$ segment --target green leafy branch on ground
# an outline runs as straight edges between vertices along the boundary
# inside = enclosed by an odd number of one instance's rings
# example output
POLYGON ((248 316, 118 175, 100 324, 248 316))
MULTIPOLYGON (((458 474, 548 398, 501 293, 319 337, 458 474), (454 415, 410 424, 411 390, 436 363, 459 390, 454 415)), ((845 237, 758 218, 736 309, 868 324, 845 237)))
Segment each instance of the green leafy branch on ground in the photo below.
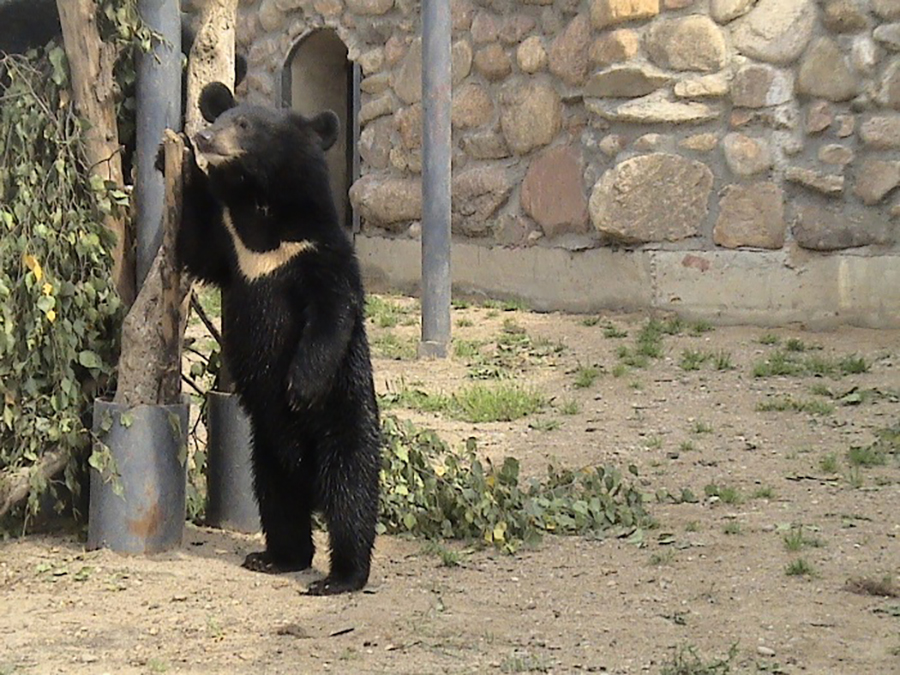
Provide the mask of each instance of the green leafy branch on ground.
MULTIPOLYGON (((549 465, 546 479, 521 480, 518 460, 508 456, 499 466, 477 456, 474 438, 468 440, 464 453, 453 452, 433 431, 418 428, 389 415, 382 424, 384 446, 383 453, 380 533, 410 534, 431 539, 441 538, 479 541, 512 553, 521 546, 538 543, 544 533, 619 536, 631 534, 649 523, 640 491, 624 480, 620 471, 610 467, 592 467, 574 471, 549 465)), ((628 472, 636 476, 636 468, 629 465, 628 472)))

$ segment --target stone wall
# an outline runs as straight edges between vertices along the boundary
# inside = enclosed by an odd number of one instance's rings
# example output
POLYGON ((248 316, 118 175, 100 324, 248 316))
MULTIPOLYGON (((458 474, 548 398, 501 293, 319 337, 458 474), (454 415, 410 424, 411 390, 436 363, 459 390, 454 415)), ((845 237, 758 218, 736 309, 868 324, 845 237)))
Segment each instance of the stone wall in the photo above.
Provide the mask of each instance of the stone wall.
MULTIPOLYGON (((735 249, 770 261, 763 251, 781 251, 787 267, 806 255, 897 256, 900 186, 900 0, 453 0, 453 231, 457 241, 487 246, 538 247, 576 251, 600 248, 708 253, 735 249)), ((249 54, 248 98, 277 101, 276 83, 282 61, 296 38, 315 27, 334 27, 363 71, 360 115, 362 176, 351 190, 351 200, 362 215, 363 235, 413 239, 419 235, 422 107, 419 3, 411 0, 241 0, 238 41, 249 54)))

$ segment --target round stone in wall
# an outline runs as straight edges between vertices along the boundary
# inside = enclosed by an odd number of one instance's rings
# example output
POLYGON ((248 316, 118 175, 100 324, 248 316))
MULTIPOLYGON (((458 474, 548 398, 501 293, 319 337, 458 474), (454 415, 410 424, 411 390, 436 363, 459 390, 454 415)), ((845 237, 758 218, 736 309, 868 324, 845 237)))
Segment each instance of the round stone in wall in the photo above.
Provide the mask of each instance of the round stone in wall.
POLYGON ((557 146, 544 151, 531 162, 521 187, 521 202, 523 210, 536 221, 546 236, 551 237, 570 232, 583 233, 588 225, 587 201, 583 183, 583 166, 579 152, 571 146, 557 146))
POLYGON ((452 231, 469 236, 482 236, 489 233, 494 224, 492 218, 507 200, 513 187, 505 168, 497 166, 487 166, 468 169, 455 175, 452 182, 452 231))
POLYGON ((710 5, 710 13, 713 19, 720 23, 727 23, 747 13, 753 6, 755 0, 711 0, 710 5))
POLYGON ((658 65, 671 70, 711 72, 720 70, 727 63, 728 57, 726 45, 721 29, 707 16, 695 15, 682 18, 658 21, 651 27, 646 46, 651 60, 658 65))
POLYGON ((734 22, 732 35, 733 43, 739 51, 748 56, 771 63, 784 64, 795 61, 801 54, 812 37, 816 22, 817 9, 814 0, 759 0, 755 7, 746 15, 734 22))
POLYGON ((604 173, 593 189, 589 202, 590 218, 597 231, 613 240, 628 243, 675 241, 699 235, 708 212, 708 204, 713 182, 713 173, 705 164, 676 155, 664 153, 653 153, 626 160, 604 173))
POLYGON ((532 82, 525 84, 517 84, 502 93, 501 100, 503 107, 501 114, 501 128, 508 145, 516 154, 524 154, 535 148, 548 144, 556 135, 561 127, 562 120, 561 101, 559 96, 550 84, 543 82, 532 82))
POLYGON ((516 53, 517 63, 520 69, 524 72, 530 74, 543 70, 547 66, 548 60, 548 56, 542 44, 541 38, 537 36, 531 36, 522 42, 519 46, 516 53))
POLYGON ((800 67, 797 82, 797 91, 802 94, 832 101, 844 101, 852 99, 859 91, 859 78, 853 71, 847 59, 836 42, 828 37, 820 37, 807 50, 800 67))
POLYGON ((346 4, 348 11, 356 14, 365 15, 380 15, 384 14, 394 7, 394 0, 346 0, 346 4))
POLYGON ((583 83, 587 74, 590 37, 590 26, 588 18, 582 14, 574 18, 560 35, 554 40, 549 52, 549 67, 551 72, 560 78, 568 85, 575 86, 583 83))
POLYGON ((719 214, 713 233, 714 243, 727 248, 750 247, 769 249, 779 249, 784 245, 786 226, 784 215, 784 194, 777 184, 770 182, 763 182, 747 185, 731 185, 725 188, 719 207, 719 214))
POLYGON ((765 140, 751 137, 743 134, 733 132, 726 135, 723 141, 723 148, 727 165, 732 172, 739 176, 749 176, 768 170, 772 165, 772 156, 768 144, 765 140))
POLYGON ((422 219, 422 188, 420 180, 382 177, 369 174, 362 177, 354 183, 349 192, 350 201, 365 221, 375 226, 400 231, 407 222, 422 219))

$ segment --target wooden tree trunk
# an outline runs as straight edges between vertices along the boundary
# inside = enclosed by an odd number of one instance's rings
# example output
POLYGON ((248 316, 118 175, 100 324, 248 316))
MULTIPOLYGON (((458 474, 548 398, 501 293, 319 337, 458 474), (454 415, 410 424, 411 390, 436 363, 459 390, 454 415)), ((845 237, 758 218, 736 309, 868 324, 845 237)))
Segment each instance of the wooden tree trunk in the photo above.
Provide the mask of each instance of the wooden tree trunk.
MULTIPOLYGON (((235 28, 238 0, 195 0, 194 6, 199 8, 196 36, 189 55, 188 64, 185 121, 185 132, 190 138, 206 125, 198 108, 199 96, 204 86, 210 82, 219 81, 234 89, 235 56, 235 28)), ((233 388, 227 366, 223 365, 216 384, 220 391, 229 391, 233 388)), ((197 155, 196 160, 201 168, 206 169, 205 158, 197 155)), ((223 317, 222 332, 226 330, 223 317)))
MULTIPOLYGON (((92 173, 124 190, 124 184, 116 118, 115 94, 116 90, 113 69, 117 54, 115 46, 102 42, 96 20, 97 6, 96 0, 56 0, 66 52, 70 67, 74 103, 80 115, 87 123, 85 142, 86 154, 92 173)), ((130 242, 124 219, 108 216, 103 223, 116 235, 116 245, 113 252, 114 262, 114 280, 119 294, 126 306, 134 299, 134 276, 130 242)))
POLYGON ((199 6, 198 24, 194 43, 189 54, 187 84, 187 104, 185 122, 185 131, 191 137, 206 125, 198 109, 198 99, 204 85, 210 82, 219 81, 234 89, 235 37, 236 12, 238 0, 205 0, 201 2, 194 2, 194 7, 199 6))
POLYGON ((119 379, 114 401, 123 405, 167 405, 181 403, 181 346, 183 333, 182 308, 190 288, 188 281, 180 274, 175 254, 175 241, 177 230, 181 225, 183 181, 182 168, 186 148, 181 136, 167 129, 164 145, 165 161, 166 207, 163 228, 163 241, 137 297, 123 323, 121 352, 118 368, 119 379))

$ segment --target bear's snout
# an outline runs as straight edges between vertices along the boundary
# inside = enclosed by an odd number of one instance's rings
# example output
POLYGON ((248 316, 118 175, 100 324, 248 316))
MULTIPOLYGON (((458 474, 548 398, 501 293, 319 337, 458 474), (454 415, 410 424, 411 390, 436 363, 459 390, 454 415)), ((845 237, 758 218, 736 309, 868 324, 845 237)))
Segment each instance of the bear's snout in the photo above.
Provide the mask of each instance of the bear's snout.
POLYGON ((197 133, 194 138, 195 146, 202 152, 209 152, 212 150, 213 142, 213 135, 208 128, 197 133))

